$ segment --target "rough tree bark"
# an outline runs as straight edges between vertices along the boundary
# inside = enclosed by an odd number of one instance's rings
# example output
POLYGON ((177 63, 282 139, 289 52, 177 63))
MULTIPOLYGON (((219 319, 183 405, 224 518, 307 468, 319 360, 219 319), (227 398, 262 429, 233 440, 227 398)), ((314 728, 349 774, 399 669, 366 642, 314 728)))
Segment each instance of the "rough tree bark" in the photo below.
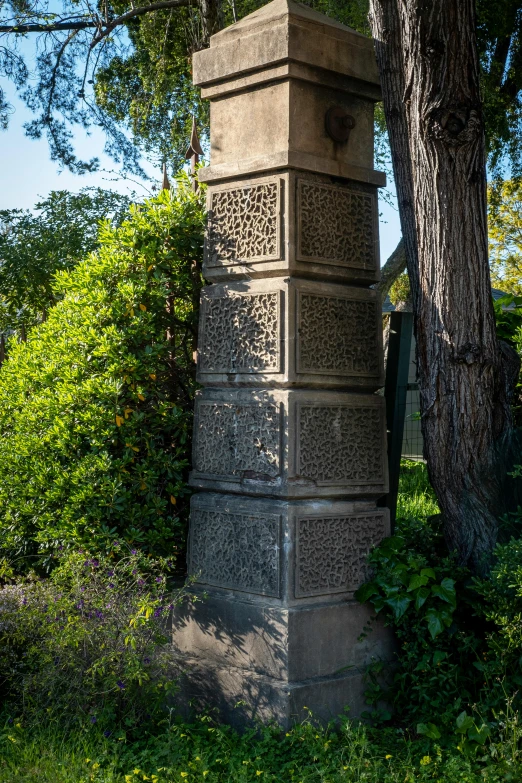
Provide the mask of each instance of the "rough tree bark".
POLYGON ((497 534, 497 517, 502 508, 503 483, 513 430, 510 401, 518 366, 517 358, 497 341, 491 297, 487 245, 485 154, 483 121, 479 84, 479 66, 475 34, 475 0, 371 0, 370 17, 380 71, 414 311, 424 444, 429 473, 442 512, 445 535, 450 551, 456 550, 460 561, 480 573, 486 573, 497 534))

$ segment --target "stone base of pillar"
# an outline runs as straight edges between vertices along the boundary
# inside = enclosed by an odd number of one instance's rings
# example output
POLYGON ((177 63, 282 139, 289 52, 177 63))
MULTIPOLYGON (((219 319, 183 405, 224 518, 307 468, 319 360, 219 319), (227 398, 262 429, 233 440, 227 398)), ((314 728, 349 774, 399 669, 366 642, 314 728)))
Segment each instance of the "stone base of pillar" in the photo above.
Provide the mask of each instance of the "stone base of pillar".
POLYGON ((200 600, 187 604, 175 619, 173 638, 176 663, 182 670, 180 703, 216 708, 222 720, 242 728, 258 720, 264 722, 275 721, 285 729, 308 716, 308 709, 316 719, 326 722, 339 716, 349 704, 351 717, 358 717, 366 709, 364 671, 372 660, 389 660, 394 647, 390 631, 380 622, 372 621, 367 607, 347 599, 285 607, 260 598, 246 597, 212 589, 200 600))

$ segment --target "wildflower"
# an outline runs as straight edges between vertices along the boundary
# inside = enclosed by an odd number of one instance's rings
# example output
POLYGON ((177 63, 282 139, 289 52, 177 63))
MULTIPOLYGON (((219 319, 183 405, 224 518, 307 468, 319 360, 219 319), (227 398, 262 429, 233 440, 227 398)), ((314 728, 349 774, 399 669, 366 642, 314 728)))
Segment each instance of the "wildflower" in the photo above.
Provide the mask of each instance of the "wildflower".
POLYGON ((188 773, 186 772, 181 772, 180 775, 184 778, 188 776, 188 773))
POLYGON ((256 773, 257 776, 259 776, 263 774, 263 771, 257 770, 256 773))
POLYGON ((103 733, 106 738, 109 738, 111 735, 113 733, 108 730, 105 730, 103 733))
POLYGON ((115 585, 113 583, 109 583, 108 587, 111 589, 113 589, 115 585))
POLYGON ((387 759, 391 759, 392 757, 392 755, 390 754, 388 754, 384 757, 387 759))
POLYGON ((131 551, 131 555, 135 555, 137 554, 137 550, 136 549, 132 549, 131 551))
POLYGON ((163 581, 162 578, 163 577, 156 577, 156 580, 155 580, 157 583, 161 583, 163 581))
POLYGON ((123 681, 119 680, 117 682, 117 686, 122 690, 126 689, 125 688, 125 685, 123 681))
POLYGON ((90 719, 91 723, 96 723, 97 719, 97 717, 93 715, 92 715, 90 719))
POLYGON ((431 757, 429 756, 425 756, 420 760, 420 764, 423 766, 429 765, 431 762, 431 757))
POLYGON ((94 567, 98 567, 99 565, 99 561, 95 559, 91 561, 91 565, 94 567))
POLYGON ((137 583, 137 584, 141 586, 145 583, 143 579, 139 579, 137 583))

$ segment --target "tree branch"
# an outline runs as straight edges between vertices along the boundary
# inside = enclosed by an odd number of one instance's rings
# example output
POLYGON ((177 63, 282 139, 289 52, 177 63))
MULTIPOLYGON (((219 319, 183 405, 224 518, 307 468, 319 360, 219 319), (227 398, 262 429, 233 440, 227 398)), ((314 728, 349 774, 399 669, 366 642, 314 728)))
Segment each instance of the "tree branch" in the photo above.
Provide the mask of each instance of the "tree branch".
POLYGON ((380 298, 381 303, 384 301, 391 287, 395 281, 404 271, 406 267, 406 254, 403 239, 401 238, 397 246, 384 265, 381 270, 381 278, 374 288, 377 292, 380 298))
POLYGON ((78 31, 86 29, 98 29, 99 31, 94 37, 91 43, 92 48, 111 33, 115 29, 132 18, 159 10, 181 7, 186 7, 191 4, 191 0, 162 0, 147 5, 134 8, 103 25, 100 20, 91 19, 87 20, 53 22, 48 24, 35 23, 0 25, 0 33, 22 34, 27 33, 47 33, 59 31, 78 31))
POLYGON ((112 32, 117 27, 134 17, 146 14, 154 11, 178 7, 185 7, 191 5, 191 0, 162 0, 159 2, 153 3, 147 6, 143 6, 132 9, 113 20, 102 29, 93 39, 91 43, 91 49, 112 32))
POLYGON ((75 22, 74 21, 45 24, 39 24, 35 23, 16 25, 0 25, 0 33, 13 33, 17 34, 28 33, 44 33, 64 30, 69 31, 75 31, 91 28, 98 28, 100 24, 93 21, 84 20, 75 22))

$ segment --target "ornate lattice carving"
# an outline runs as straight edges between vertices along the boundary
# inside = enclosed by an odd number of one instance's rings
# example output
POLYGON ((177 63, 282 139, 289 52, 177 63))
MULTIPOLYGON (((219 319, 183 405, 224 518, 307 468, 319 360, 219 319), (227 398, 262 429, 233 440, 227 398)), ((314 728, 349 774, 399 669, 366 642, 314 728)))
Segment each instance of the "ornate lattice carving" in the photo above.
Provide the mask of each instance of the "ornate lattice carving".
POLYGON ((193 509, 191 516, 190 572, 198 577, 198 581, 208 584, 261 594, 279 596, 280 590, 279 567, 280 555, 280 516, 267 514, 257 515, 233 513, 199 509, 193 509))
POLYGON ((351 300, 337 297, 315 295, 301 292, 299 312, 299 372, 374 375, 379 373, 379 351, 377 337, 376 304, 372 301, 351 300))
POLYGON ((236 263, 245 260, 251 261, 280 258, 279 221, 280 202, 278 181, 273 181, 248 186, 216 191, 211 194, 208 222, 207 247, 207 262, 209 266, 236 263))
POLYGON ((297 520, 296 576, 296 597, 301 597, 356 590, 370 575, 367 557, 371 549, 387 535, 386 517, 381 513, 347 516, 327 517, 306 517, 297 520))
POLYGON ((303 406, 298 407, 298 472, 300 477, 315 481, 318 485, 335 483, 348 484, 380 483, 384 481, 383 469, 383 428, 384 424, 381 409, 374 407, 350 407, 346 405, 328 406, 303 406))
POLYGON ((300 259, 340 264, 358 268, 374 270, 376 264, 373 195, 336 186, 331 186, 300 180, 298 186, 299 254, 300 259))
POLYGON ((280 371, 279 294, 275 292, 270 293, 231 295, 206 298, 203 304, 202 335, 202 343, 200 351, 200 368, 202 372, 243 373, 266 371, 280 371))
POLYGON ((280 413, 279 406, 275 404, 243 404, 202 402, 197 407, 196 415, 194 459, 195 468, 199 473, 227 477, 239 477, 268 480, 278 477, 280 470, 280 413))

